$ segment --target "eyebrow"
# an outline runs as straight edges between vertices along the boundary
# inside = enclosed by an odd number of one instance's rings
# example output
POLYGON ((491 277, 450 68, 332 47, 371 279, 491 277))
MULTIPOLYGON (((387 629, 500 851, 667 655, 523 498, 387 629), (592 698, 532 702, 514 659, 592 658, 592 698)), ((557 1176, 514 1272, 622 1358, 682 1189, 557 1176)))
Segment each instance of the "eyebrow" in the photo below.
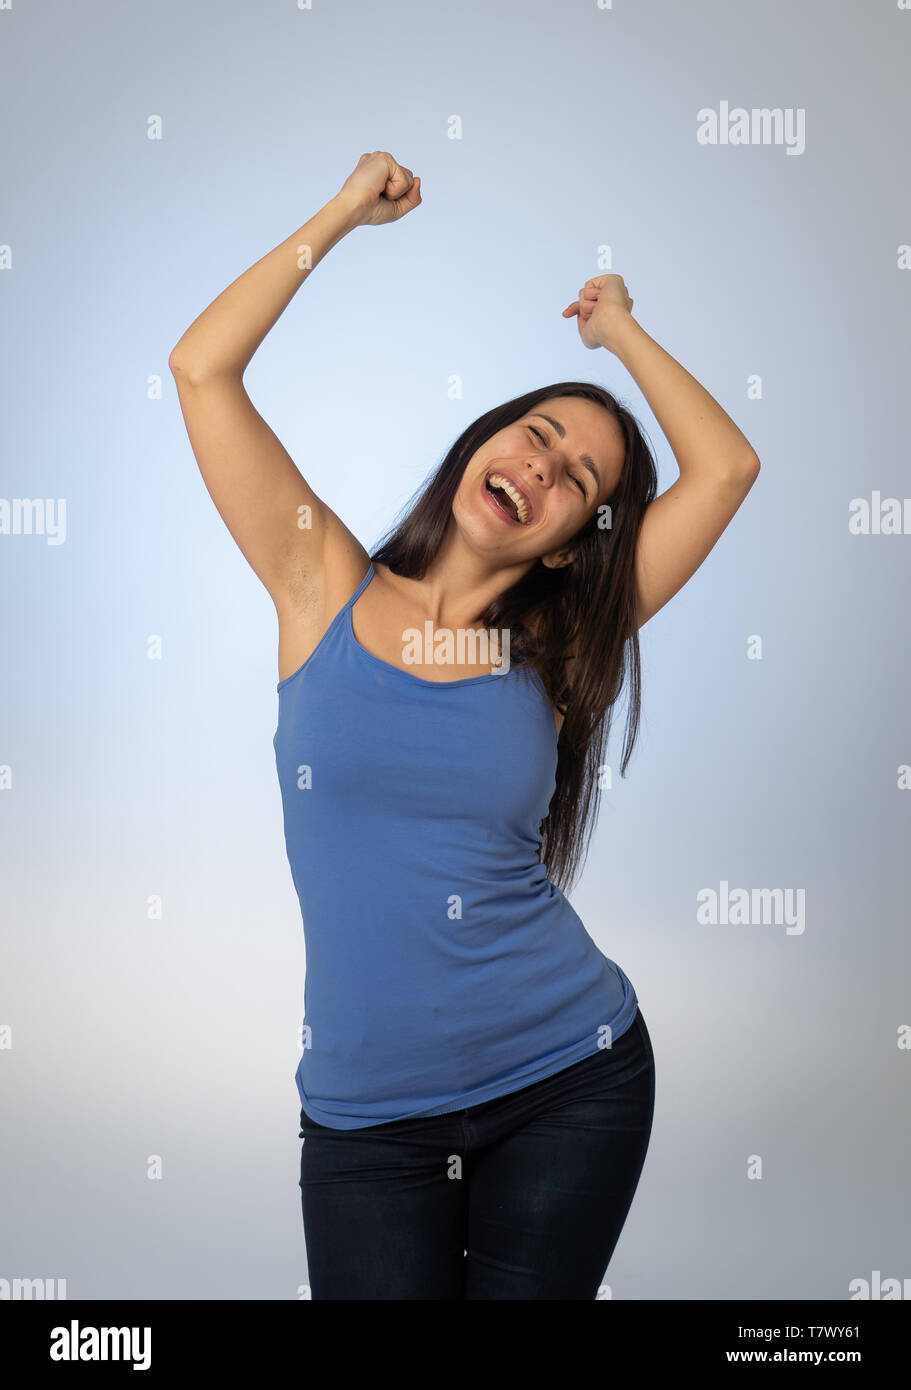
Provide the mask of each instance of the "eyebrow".
MULTIPOLYGON (((593 460, 587 453, 579 453, 579 460, 593 476, 596 486, 600 487, 601 479, 593 460)), ((537 416, 546 420, 554 429, 561 439, 565 438, 565 427, 556 419, 542 412, 531 412, 531 416, 537 416)))

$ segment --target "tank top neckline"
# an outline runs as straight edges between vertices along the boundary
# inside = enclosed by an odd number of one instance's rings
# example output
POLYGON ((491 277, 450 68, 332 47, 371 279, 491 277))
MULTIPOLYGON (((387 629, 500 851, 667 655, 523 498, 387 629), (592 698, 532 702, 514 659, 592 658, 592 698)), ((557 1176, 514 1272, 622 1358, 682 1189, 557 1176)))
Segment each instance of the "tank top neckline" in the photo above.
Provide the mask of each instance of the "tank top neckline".
POLYGON ((546 704, 555 743, 559 738, 551 702, 539 670, 533 665, 510 666, 505 672, 491 672, 452 681, 431 681, 385 661, 364 648, 354 634, 352 615, 353 606, 376 572, 372 560, 363 578, 353 593, 336 614, 310 654, 298 668, 277 683, 276 690, 279 694, 307 669, 341 623, 352 649, 364 661, 412 685, 448 690, 480 684, 493 680, 503 680, 514 671, 529 673, 546 704))
POLYGON ((355 635, 353 624, 353 608, 357 600, 375 574, 375 568, 372 560, 365 577, 347 603, 347 631, 355 650, 370 662, 402 678, 410 683, 426 686, 450 689, 462 686, 477 684, 492 680, 502 680, 512 669, 519 669, 511 666, 504 672, 493 671, 449 681, 437 681, 424 678, 384 660, 365 648, 355 635))

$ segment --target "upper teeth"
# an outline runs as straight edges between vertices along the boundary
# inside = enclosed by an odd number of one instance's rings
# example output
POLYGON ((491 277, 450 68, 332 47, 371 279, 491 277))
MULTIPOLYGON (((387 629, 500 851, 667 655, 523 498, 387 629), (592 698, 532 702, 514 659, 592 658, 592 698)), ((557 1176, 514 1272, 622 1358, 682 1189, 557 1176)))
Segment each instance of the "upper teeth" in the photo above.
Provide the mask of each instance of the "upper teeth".
POLYGON ((528 521, 529 510, 525 499, 516 487, 504 476, 492 472, 488 478, 488 483, 505 491, 514 502, 516 506, 520 522, 524 524, 528 521))

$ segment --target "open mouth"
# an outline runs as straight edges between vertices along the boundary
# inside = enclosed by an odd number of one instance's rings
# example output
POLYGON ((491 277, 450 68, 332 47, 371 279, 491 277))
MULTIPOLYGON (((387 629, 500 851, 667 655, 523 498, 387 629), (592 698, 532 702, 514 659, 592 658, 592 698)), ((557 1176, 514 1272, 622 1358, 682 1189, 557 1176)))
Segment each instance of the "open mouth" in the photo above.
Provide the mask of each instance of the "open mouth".
POLYGON ((486 491, 499 511, 509 520, 516 524, 527 525, 530 519, 530 508, 525 498, 507 477, 496 472, 491 472, 484 483, 486 491))

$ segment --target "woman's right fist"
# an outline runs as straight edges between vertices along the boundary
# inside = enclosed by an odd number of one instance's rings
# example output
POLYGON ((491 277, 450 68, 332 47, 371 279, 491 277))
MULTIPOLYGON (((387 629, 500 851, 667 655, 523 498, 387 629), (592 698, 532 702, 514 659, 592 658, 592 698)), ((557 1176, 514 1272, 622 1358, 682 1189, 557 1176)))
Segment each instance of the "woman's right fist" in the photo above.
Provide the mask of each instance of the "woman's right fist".
POLYGON ((414 176, 410 170, 398 164, 387 151, 376 151, 361 156, 355 169, 346 180, 337 197, 349 203, 356 213, 361 224, 378 225, 399 219, 421 203, 420 176, 414 176))

